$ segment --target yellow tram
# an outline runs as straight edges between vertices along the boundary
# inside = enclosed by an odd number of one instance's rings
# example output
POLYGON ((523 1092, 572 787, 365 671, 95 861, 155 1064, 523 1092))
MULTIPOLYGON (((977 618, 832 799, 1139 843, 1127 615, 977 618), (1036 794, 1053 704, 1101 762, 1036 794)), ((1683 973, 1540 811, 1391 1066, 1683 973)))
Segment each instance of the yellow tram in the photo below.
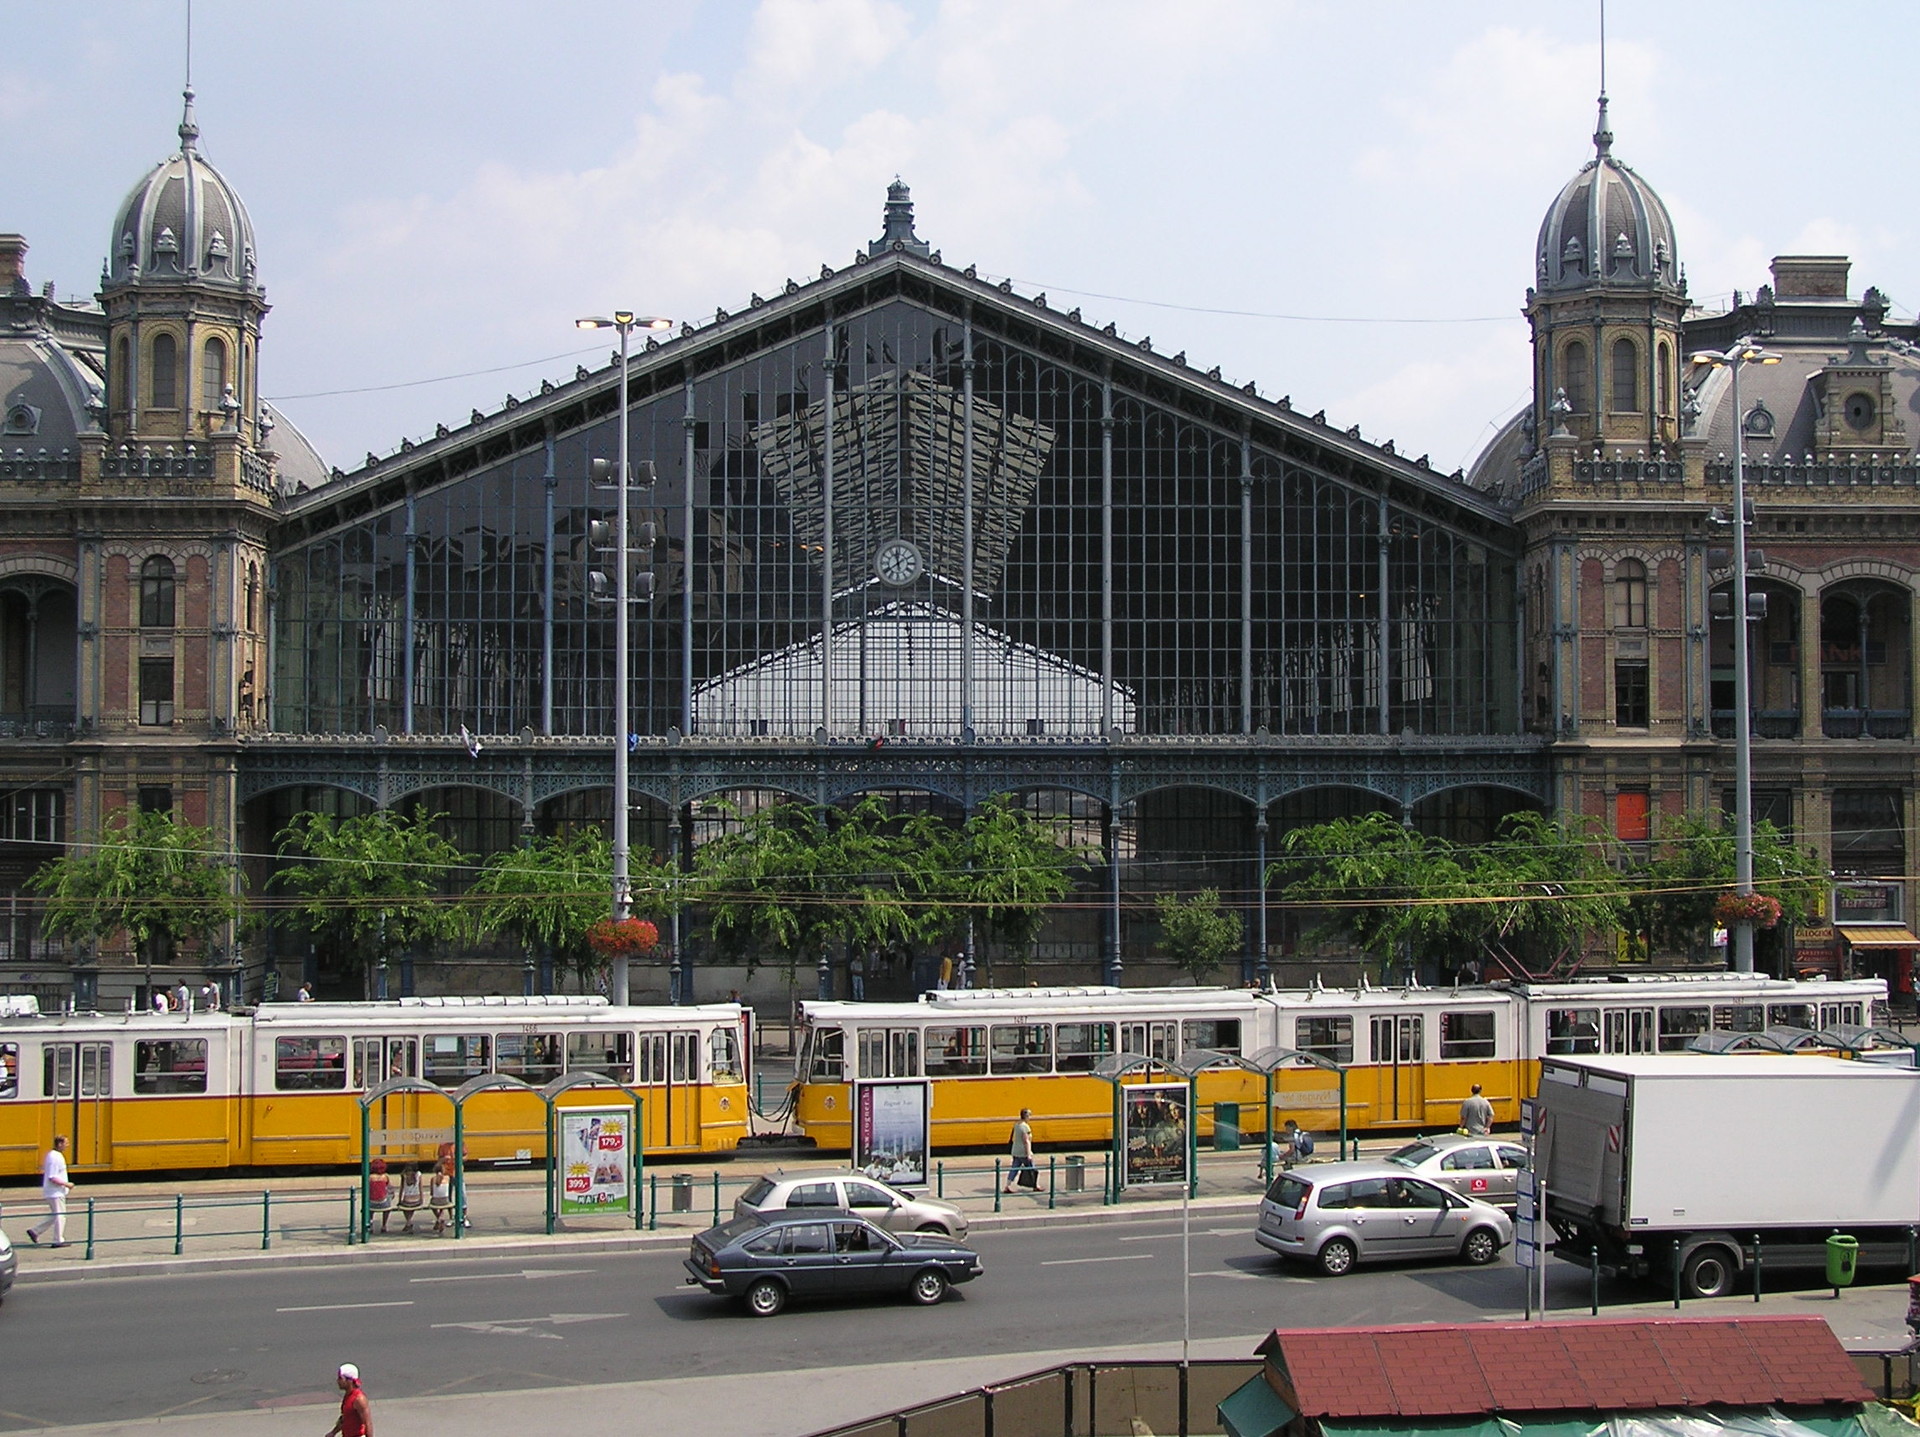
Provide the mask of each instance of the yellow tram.
MULTIPOLYGON (((1797 982, 1726 973, 1441 988, 1401 987, 1265 991, 1201 988, 1134 990, 1098 987, 928 993, 917 1003, 807 1002, 792 1104, 798 1128, 826 1149, 850 1146, 850 1087, 857 1080, 925 1078, 932 1088, 933 1143, 942 1148, 1002 1145, 1020 1108, 1031 1108, 1035 1137, 1042 1142, 1104 1142, 1110 1138, 1112 1089, 1093 1072, 1100 1059, 1115 1052, 1173 1060, 1196 1048, 1252 1056, 1275 1048, 1313 1054, 1344 1069, 1349 1129, 1451 1129, 1474 1083, 1482 1085, 1500 1123, 1517 1122, 1519 1100, 1533 1093, 1545 1054, 1676 1052, 1702 1031, 1870 1026, 1885 1008, 1884 980, 1797 982)), ((1296 1056, 1274 1070, 1274 1121, 1291 1116, 1311 1130, 1339 1126, 1340 1074, 1296 1056)), ((1199 1075, 1199 1131, 1210 1135, 1214 1102, 1238 1102, 1246 1132, 1264 1132, 1265 1079, 1241 1068, 1217 1068, 1199 1075)))
MULTIPOLYGON (((240 1012, 39 1015, 30 1011, 0 1014, 0 1176, 31 1175, 55 1133, 68 1136, 71 1167, 91 1172, 333 1166, 360 1160, 360 1094, 393 1077, 415 1078, 450 1092, 475 1076, 497 1072, 537 1087, 569 1072, 592 1071, 629 1085, 644 1097, 642 1149, 650 1155, 731 1150, 750 1129, 744 1021, 739 1005, 617 1009, 593 997, 486 997, 351 1003, 280 1003, 240 1012)), ((479 1095, 466 1108, 466 1151, 482 1162, 544 1158, 544 1106, 536 1095, 508 1090, 479 1095)), ((452 1103, 430 1093, 402 1092, 378 1101, 369 1115, 374 1152, 398 1161, 428 1160, 452 1134, 452 1103)))

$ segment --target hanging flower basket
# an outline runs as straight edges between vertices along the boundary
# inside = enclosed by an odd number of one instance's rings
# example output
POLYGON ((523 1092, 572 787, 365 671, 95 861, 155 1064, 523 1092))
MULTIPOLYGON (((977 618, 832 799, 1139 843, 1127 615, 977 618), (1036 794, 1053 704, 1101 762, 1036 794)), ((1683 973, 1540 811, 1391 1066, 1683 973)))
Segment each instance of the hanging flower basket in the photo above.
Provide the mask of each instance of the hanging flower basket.
POLYGON ((623 920, 601 919, 591 925, 587 932, 587 943, 595 957, 604 960, 638 957, 650 952, 658 943, 658 930, 654 924, 645 920, 631 917, 623 920))
POLYGON ((1716 901, 1714 909, 1714 922, 1725 928, 1741 922, 1751 923, 1755 927, 1769 929, 1777 925, 1782 913, 1781 903, 1776 899, 1762 893, 1742 894, 1729 892, 1721 894, 1716 901))

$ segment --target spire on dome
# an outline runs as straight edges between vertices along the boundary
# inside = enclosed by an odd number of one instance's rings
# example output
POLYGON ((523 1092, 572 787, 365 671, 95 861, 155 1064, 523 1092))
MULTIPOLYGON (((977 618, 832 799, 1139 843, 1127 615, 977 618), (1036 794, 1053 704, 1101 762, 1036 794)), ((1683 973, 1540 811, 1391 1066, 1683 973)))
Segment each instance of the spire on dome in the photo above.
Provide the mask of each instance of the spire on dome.
POLYGON ((178 129, 182 154, 196 152, 199 130, 195 119, 193 90, 189 84, 183 91, 183 117, 178 129))
POLYGON ((1605 159, 1610 158, 1610 150, 1614 137, 1609 125, 1608 108, 1608 97, 1603 89, 1598 98, 1598 115, 1597 126, 1593 138, 1598 158, 1605 159))

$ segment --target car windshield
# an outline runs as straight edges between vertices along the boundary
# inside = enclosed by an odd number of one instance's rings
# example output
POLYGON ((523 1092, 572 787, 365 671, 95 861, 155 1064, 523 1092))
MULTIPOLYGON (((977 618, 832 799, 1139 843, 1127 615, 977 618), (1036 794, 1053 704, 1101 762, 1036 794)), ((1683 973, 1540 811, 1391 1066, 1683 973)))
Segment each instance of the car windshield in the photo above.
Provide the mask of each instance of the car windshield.
POLYGON ((1266 1196, 1267 1200, 1281 1206, 1293 1208, 1300 1204, 1310 1190, 1310 1185, 1302 1178, 1289 1174, 1281 1174, 1272 1184, 1266 1196))
POLYGON ((1439 1149, 1431 1143, 1422 1141, 1408 1144, 1389 1155, 1389 1161, 1410 1168, 1418 1167, 1438 1155, 1439 1149))
POLYGON ((741 1200, 747 1206, 758 1207, 773 1190, 774 1184, 770 1178, 761 1177, 748 1188, 741 1200))

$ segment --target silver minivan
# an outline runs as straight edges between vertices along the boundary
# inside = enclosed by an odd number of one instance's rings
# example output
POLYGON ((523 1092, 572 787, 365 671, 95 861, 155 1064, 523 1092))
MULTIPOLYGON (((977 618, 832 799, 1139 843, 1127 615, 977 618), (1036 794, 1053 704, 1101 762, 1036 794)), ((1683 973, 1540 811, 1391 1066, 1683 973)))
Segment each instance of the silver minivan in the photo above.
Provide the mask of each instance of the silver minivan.
POLYGON ((1454 1256, 1474 1265, 1490 1264, 1514 1238, 1513 1220, 1497 1208, 1459 1195, 1387 1162, 1358 1160, 1297 1168, 1277 1176, 1262 1201, 1256 1234, 1259 1244, 1285 1257, 1312 1261, 1327 1275, 1343 1275, 1357 1262, 1454 1256))

